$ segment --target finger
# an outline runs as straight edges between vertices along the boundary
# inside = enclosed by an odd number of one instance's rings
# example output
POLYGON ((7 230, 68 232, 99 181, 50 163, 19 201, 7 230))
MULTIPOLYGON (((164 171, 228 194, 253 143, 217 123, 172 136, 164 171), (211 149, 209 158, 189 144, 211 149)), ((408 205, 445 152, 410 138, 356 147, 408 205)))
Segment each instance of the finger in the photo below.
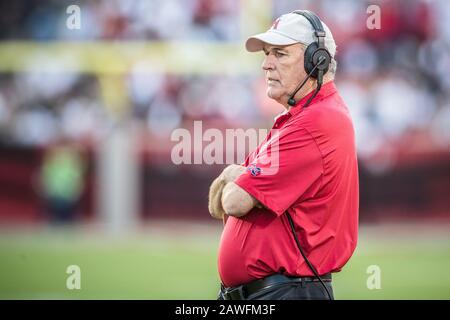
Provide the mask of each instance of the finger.
POLYGON ((222 219, 224 213, 223 209, 221 205, 221 201, 222 191, 225 185, 225 182, 221 179, 216 179, 212 184, 210 188, 208 208, 211 215, 215 218, 222 219))

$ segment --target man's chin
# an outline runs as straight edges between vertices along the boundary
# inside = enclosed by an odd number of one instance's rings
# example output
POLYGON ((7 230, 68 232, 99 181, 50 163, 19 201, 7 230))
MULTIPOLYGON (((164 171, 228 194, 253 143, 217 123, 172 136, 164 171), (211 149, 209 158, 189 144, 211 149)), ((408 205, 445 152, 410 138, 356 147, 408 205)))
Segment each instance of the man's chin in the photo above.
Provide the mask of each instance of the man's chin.
POLYGON ((277 100, 281 97, 281 94, 275 90, 269 88, 268 90, 267 88, 267 95, 270 99, 277 100))
POLYGON ((275 90, 268 89, 267 92, 266 91, 268 97, 276 101, 281 101, 282 95, 280 92, 278 92, 275 90))

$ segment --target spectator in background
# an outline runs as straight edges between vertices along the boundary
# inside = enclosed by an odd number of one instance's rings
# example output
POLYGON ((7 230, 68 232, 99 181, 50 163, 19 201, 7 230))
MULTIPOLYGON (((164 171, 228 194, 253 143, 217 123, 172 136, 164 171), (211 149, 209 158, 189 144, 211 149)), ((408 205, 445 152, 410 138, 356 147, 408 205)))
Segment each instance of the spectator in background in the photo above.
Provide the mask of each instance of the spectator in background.
POLYGON ((51 221, 57 223, 66 223, 74 221, 84 182, 83 176, 85 164, 84 158, 79 148, 63 138, 54 145, 48 148, 44 156, 40 174, 41 192, 46 204, 46 209, 51 221))

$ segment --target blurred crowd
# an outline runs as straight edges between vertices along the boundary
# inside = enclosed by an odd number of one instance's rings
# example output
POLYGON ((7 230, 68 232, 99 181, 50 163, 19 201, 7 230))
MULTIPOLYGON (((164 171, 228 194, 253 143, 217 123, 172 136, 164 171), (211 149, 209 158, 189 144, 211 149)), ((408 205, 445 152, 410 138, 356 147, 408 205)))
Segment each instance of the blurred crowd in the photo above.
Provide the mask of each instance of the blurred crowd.
MULTIPOLYGON (((317 1, 294 1, 280 0, 272 2, 273 19, 282 14, 295 9, 307 7, 317 12, 333 31, 338 47, 337 85, 351 110, 357 133, 358 150, 363 159, 375 154, 387 144, 400 141, 411 134, 425 136, 428 147, 447 148, 450 144, 450 131, 446 128, 450 122, 450 40, 450 5, 447 0, 375 1, 327 0, 317 1), (381 7, 381 29, 369 30, 366 25, 368 5, 375 3, 381 7)), ((242 2, 238 0, 216 1, 203 0, 129 1, 80 1, 83 28, 78 32, 70 32, 64 25, 66 17, 65 9, 71 1, 2 1, 0 13, 0 39, 5 40, 54 41, 81 40, 213 41, 225 43, 241 41, 240 18, 242 2)), ((264 98, 264 83, 260 73, 242 75, 216 74, 178 75, 156 71, 142 72, 138 63, 130 73, 124 76, 130 108, 130 117, 156 135, 169 135, 172 130, 191 120, 219 120, 244 126, 251 126, 266 120, 268 127, 272 115, 282 111, 264 98)), ((0 138, 4 143, 44 146, 60 135, 75 140, 98 138, 111 126, 111 119, 101 88, 101 81, 96 74, 66 73, 2 73, 0 77, 0 138)), ((269 26, 260 26, 262 31, 269 26)), ((263 59, 255 54, 254 59, 263 59)))
POLYGON ((56 40, 135 40, 139 39, 152 40, 183 40, 195 38, 204 41, 229 41, 239 39, 239 0, 223 0, 219 1, 201 0, 84 0, 77 1, 65 0, 21 0, 19 1, 3 2, 1 6, 0 22, 2 26, 0 30, 0 39, 30 39, 39 41, 56 40), (78 5, 82 14, 82 28, 77 32, 73 32, 65 27, 67 18, 66 9, 71 5, 78 5))

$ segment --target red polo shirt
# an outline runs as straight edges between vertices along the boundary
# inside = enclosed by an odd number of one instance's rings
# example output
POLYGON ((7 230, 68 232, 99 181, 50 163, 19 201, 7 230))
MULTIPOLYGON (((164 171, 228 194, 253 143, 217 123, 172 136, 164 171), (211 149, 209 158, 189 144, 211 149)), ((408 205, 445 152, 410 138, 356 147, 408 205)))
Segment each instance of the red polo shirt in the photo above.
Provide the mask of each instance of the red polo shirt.
POLYGON ((293 108, 277 118, 273 127, 266 138, 257 149, 250 154, 244 164, 249 169, 234 182, 266 206, 262 209, 254 208, 242 218, 228 217, 225 224, 221 239, 218 260, 218 268, 222 283, 226 286, 235 286, 276 273, 294 276, 312 276, 313 274, 303 259, 295 243, 285 212, 287 209, 294 221, 299 240, 306 255, 321 275, 330 272, 338 272, 350 258, 357 244, 358 209, 359 201, 357 160, 353 125, 348 111, 333 82, 325 84, 307 108, 301 108, 310 96, 306 96, 293 108))

